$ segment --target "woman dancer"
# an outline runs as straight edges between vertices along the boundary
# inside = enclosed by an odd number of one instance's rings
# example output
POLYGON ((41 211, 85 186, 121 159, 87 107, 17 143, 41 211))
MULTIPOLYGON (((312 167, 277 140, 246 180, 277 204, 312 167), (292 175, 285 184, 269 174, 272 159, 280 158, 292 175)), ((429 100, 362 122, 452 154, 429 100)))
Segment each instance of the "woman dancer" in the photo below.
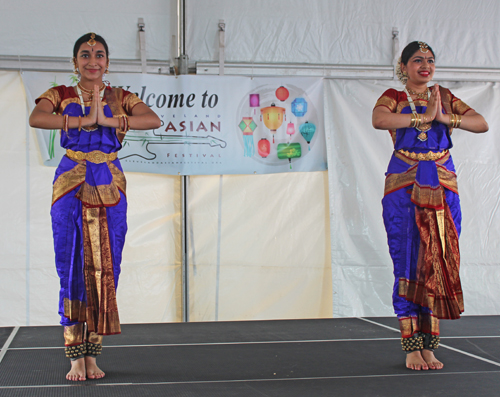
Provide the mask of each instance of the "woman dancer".
POLYGON ((452 146, 451 135, 453 129, 459 128, 476 133, 486 132, 489 127, 483 117, 453 95, 449 90, 439 86, 428 87, 435 70, 435 53, 426 43, 416 41, 407 45, 401 56, 398 76, 405 86, 403 91, 388 89, 378 100, 373 111, 372 120, 374 128, 388 130, 391 134, 395 149, 388 167, 383 201, 383 216, 388 238, 389 249, 393 261, 395 280, 393 292, 393 304, 400 323, 402 348, 406 353, 406 367, 415 370, 440 369, 444 366, 433 354, 439 343, 439 319, 458 319, 464 308, 459 272, 460 258, 458 240, 461 229, 461 214, 455 170, 449 150, 452 146))
POLYGON ((106 87, 103 81, 104 74, 108 72, 109 60, 108 46, 102 37, 93 33, 88 33, 77 40, 74 46, 73 57, 75 72, 81 78, 76 87, 58 86, 49 90, 36 99, 36 105, 30 117, 30 126, 45 129, 61 129, 60 144, 67 150, 56 171, 54 182, 51 212, 57 271, 60 278, 60 293, 59 312, 64 330, 66 356, 71 359, 71 369, 66 376, 67 380, 78 381, 103 378, 105 374, 96 364, 96 356, 102 352, 102 335, 120 334, 120 327, 115 293, 118 281, 123 246, 127 228, 126 219, 126 180, 116 154, 128 129, 143 130, 159 128, 161 123, 157 115, 135 95, 119 88, 106 87))

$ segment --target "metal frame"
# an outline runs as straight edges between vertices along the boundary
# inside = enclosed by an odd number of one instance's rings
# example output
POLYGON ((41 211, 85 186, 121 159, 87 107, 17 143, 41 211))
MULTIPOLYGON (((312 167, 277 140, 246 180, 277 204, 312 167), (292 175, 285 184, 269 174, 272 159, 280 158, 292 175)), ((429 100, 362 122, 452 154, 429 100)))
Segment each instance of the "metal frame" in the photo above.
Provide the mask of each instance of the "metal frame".
MULTIPOLYGON (((385 66, 361 65, 314 64, 286 63, 273 64, 269 63, 250 63, 224 62, 224 75, 241 75, 257 77, 274 76, 286 76, 319 77, 327 78, 348 79, 391 80, 395 78, 394 66, 390 65, 385 66)), ((490 82, 500 81, 500 69, 470 68, 436 67, 434 81, 467 81, 490 82)), ((196 65, 196 73, 199 75, 219 75, 219 63, 215 62, 198 62, 196 65)))
MULTIPOLYGON (((10 56, 0 55, 0 70, 25 71, 73 72, 73 67, 70 61, 70 57, 44 57, 22 56, 10 56)), ((143 73, 143 64, 141 60, 112 59, 112 68, 114 73, 143 73)), ((147 60, 146 68, 146 72, 150 74, 163 74, 170 75, 172 72, 169 61, 147 60)))
MULTIPOLYGON (((188 235, 187 231, 188 225, 188 196, 189 176, 183 175, 181 178, 181 249, 182 253, 181 272, 181 299, 182 321, 189 322, 189 272, 188 235)), ((177 62, 178 74, 188 74, 189 70, 189 60, 186 54, 185 25, 186 20, 185 15, 185 0, 177 0, 177 62)))

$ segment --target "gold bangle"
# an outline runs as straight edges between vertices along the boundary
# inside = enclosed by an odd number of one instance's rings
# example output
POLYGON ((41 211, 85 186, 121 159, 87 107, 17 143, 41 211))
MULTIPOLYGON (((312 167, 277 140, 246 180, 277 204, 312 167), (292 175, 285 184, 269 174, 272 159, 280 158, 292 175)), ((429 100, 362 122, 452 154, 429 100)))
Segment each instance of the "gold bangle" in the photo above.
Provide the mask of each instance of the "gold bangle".
POLYGON ((422 123, 421 116, 420 114, 416 114, 417 121, 415 127, 418 128, 420 127, 422 123))
POLYGON ((63 131, 68 132, 69 126, 69 115, 67 114, 65 114, 63 120, 63 131))
POLYGON ((457 115, 457 120, 458 118, 456 125, 455 129, 456 128, 460 128, 461 123, 462 121, 462 117, 461 115, 457 115))
POLYGON ((411 120, 410 123, 409 128, 414 128, 416 120, 414 114, 412 113, 409 115, 411 116, 411 120))
POLYGON ((82 120, 81 116, 78 116, 79 120, 78 125, 78 130, 80 133, 82 125, 82 120))
POLYGON ((123 133, 124 131, 124 133, 128 132, 130 128, 129 124, 129 120, 128 115, 123 115, 124 125, 123 133))

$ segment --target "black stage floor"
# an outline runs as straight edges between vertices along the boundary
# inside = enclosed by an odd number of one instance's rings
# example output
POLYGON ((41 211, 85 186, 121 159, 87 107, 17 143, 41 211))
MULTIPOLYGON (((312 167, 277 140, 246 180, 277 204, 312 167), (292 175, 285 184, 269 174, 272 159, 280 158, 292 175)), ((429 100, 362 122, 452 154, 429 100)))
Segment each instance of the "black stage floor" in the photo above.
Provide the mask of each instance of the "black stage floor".
POLYGON ((441 321, 441 347, 435 355, 445 363, 444 369, 437 371, 411 371, 404 367, 405 356, 400 347, 397 318, 354 318, 334 319, 150 324, 122 325, 122 335, 105 337, 103 354, 99 359, 99 365, 107 373, 104 379, 72 383, 64 378, 70 363, 64 356, 61 327, 40 327, 0 328, 0 396, 226 396, 406 396, 500 396, 500 316, 468 316, 456 321, 441 321))

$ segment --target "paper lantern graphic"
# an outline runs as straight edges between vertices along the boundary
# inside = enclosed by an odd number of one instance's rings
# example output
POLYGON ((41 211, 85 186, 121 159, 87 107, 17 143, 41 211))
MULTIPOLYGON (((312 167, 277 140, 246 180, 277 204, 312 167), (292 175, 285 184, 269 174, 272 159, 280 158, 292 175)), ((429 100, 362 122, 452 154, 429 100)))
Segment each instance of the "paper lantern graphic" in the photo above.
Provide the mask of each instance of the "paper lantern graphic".
POLYGON ((260 106, 260 95, 258 94, 250 94, 249 97, 250 108, 254 108, 254 115, 256 112, 256 108, 260 106))
POLYGON ((295 133, 295 127, 293 123, 288 123, 287 125, 286 134, 290 136, 289 137, 291 140, 291 136, 295 133))
POLYGON ((265 138, 262 138, 258 143, 258 152, 261 157, 265 158, 270 154, 270 150, 271 146, 269 141, 265 138))
POLYGON ((292 143, 282 143, 278 144, 277 150, 277 154, 279 159, 288 159, 290 164, 290 169, 292 169, 291 163, 291 159, 294 158, 300 158, 301 156, 301 147, 300 143, 296 142, 292 143))
POLYGON ((316 130, 316 126, 312 123, 307 122, 301 125, 300 124, 299 130, 301 134, 308 144, 309 149, 310 151, 310 143, 312 140, 316 130))
POLYGON ((241 123, 240 121, 239 127, 243 133, 244 143, 245 148, 244 153, 244 157, 251 157, 254 155, 255 147, 254 148, 253 133, 256 128, 257 128, 257 124, 254 122, 252 117, 243 117, 241 123))
POLYGON ((297 117, 303 117, 307 112, 308 105, 304 98, 299 97, 294 99, 291 105, 291 110, 293 114, 297 117))
MULTIPOLYGON (((264 123, 267 128, 272 132, 270 133, 275 134, 277 129, 281 126, 284 120, 285 114, 285 108, 278 107, 272 102, 271 106, 267 107, 261 109, 261 119, 264 123)), ((273 144, 274 142, 274 135, 273 136, 273 144)))
POLYGON ((276 90, 276 96, 279 100, 283 102, 284 101, 289 97, 289 93, 288 89, 282 86, 276 90))

